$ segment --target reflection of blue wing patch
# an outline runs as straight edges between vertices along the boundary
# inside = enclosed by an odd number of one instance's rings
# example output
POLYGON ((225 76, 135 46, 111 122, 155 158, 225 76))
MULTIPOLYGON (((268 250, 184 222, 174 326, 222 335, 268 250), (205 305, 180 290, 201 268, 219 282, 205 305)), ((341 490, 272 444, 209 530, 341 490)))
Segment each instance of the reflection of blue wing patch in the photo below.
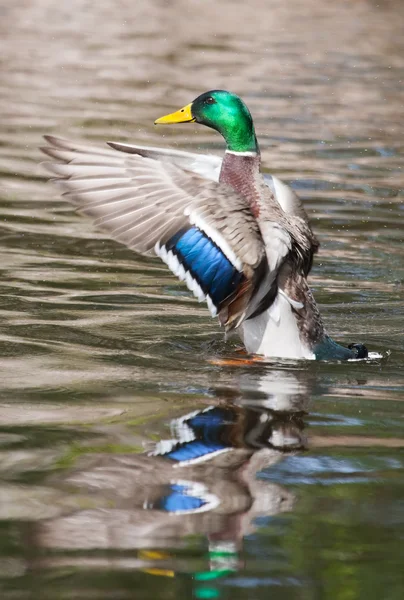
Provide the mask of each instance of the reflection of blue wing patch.
POLYGON ((160 499, 159 503, 155 508, 169 512, 190 512, 199 509, 205 505, 203 498, 188 495, 188 488, 183 485, 174 484, 170 486, 171 492, 160 499))
POLYGON ((172 421, 171 428, 173 436, 172 440, 163 440, 157 443, 153 455, 162 455, 177 463, 178 467, 205 461, 232 448, 225 433, 234 421, 235 416, 232 410, 219 407, 210 407, 201 411, 197 411, 172 421))
POLYGON ((207 410, 200 411, 192 415, 187 419, 185 419, 189 426, 194 428, 201 429, 205 438, 211 438, 217 435, 218 429, 232 423, 234 419, 230 410, 216 407, 212 407, 207 410))
POLYGON ((203 512, 216 508, 220 502, 218 497, 214 494, 210 493, 207 487, 202 483, 195 481, 178 480, 172 482, 166 487, 167 491, 154 503, 146 508, 162 510, 176 514, 181 514, 203 512))
POLYGON ((156 253, 163 259, 173 272, 186 282, 189 288, 201 300, 205 298, 212 303, 215 309, 219 309, 221 303, 235 292, 244 279, 244 275, 233 264, 219 246, 214 243, 205 232, 194 226, 188 229, 179 231, 162 246, 156 245, 156 253))
POLYGON ((207 458, 212 454, 227 449, 224 444, 205 443, 204 441, 195 440, 185 444, 166 454, 166 457, 179 462, 192 461, 194 462, 197 459, 201 460, 207 458))

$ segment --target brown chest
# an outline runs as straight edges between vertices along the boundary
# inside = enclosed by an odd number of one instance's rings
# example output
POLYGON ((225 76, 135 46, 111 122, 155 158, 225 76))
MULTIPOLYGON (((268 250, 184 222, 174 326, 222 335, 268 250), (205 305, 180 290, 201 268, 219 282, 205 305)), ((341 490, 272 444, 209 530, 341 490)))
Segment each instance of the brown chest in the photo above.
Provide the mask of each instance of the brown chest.
POLYGON ((255 217, 259 216, 260 209, 259 202, 260 196, 258 183, 259 177, 260 159, 259 155, 248 156, 226 152, 223 161, 219 181, 232 187, 236 192, 245 197, 248 202, 255 217))

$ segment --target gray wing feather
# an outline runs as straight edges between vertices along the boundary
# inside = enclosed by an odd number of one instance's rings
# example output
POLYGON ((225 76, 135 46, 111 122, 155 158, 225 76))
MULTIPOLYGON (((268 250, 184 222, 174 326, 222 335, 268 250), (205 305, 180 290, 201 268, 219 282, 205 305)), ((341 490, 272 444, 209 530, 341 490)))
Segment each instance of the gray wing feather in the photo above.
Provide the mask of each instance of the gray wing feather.
POLYGON ((300 217, 301 218, 308 222, 308 217, 306 212, 300 199, 292 188, 276 177, 271 175, 265 175, 264 179, 267 186, 270 188, 279 204, 284 212, 292 216, 300 217))
MULTIPOLYGON (((168 161, 186 170, 192 171, 214 181, 218 182, 222 163, 222 158, 218 156, 209 154, 200 154, 171 149, 149 147, 112 142, 108 142, 108 145, 121 152, 132 154, 136 154, 162 161, 168 161)), ((300 199, 291 187, 286 184, 278 178, 266 173, 263 177, 266 185, 270 188, 275 198, 285 213, 302 218, 307 222, 308 218, 307 214, 300 199)))
MULTIPOLYGON (((219 314, 220 321, 228 328, 236 326, 253 311, 266 294, 271 290, 281 264, 291 250, 291 239, 287 228, 278 223, 275 214, 270 218, 271 202, 275 200, 287 219, 304 227, 302 238, 310 237, 311 232, 306 213, 300 200, 291 189, 275 177, 264 176, 268 198, 268 219, 258 225, 245 198, 235 193, 233 189, 218 182, 222 159, 213 155, 203 155, 168 149, 154 148, 109 142, 111 148, 99 148, 50 136, 44 136, 49 145, 41 149, 53 160, 42 163, 62 188, 67 199, 78 207, 78 211, 93 218, 95 225, 109 232, 112 237, 141 254, 148 255, 153 254, 156 243, 163 244, 177 232, 192 223, 203 229, 245 275, 246 281, 234 297, 228 299, 219 314), (257 267, 266 264, 264 277, 258 275, 257 267)), ((311 266, 311 258, 307 263, 307 273, 311 266)), ((310 258, 316 248, 314 240, 310 258)))
MULTIPOLYGON (((71 176, 71 163, 76 166, 75 171, 79 177, 81 172, 88 176, 106 175, 105 167, 109 167, 112 174, 115 168, 120 168, 122 161, 120 154, 107 148, 97 148, 80 143, 73 143, 51 136, 46 136, 51 145, 42 149, 47 155, 70 164, 43 163, 47 169, 61 176, 71 176), (77 152, 80 152, 81 156, 78 163, 77 152)), ((108 142, 109 146, 120 153, 135 154, 160 161, 165 161, 202 176, 213 181, 218 181, 222 162, 222 158, 215 155, 206 155, 171 149, 149 147, 138 145, 133 145, 114 142, 108 142)), ((264 181, 273 193, 277 201, 285 213, 302 218, 307 222, 308 218, 307 214, 300 199, 292 188, 276 177, 265 173, 264 181)))
MULTIPOLYGON (((261 261, 264 255, 264 246, 258 226, 244 198, 235 193, 232 189, 184 170, 169 160, 158 160, 130 152, 118 152, 108 149, 100 149, 50 136, 45 136, 49 146, 44 148, 44 153, 62 163, 44 162, 45 169, 57 176, 56 180, 64 192, 64 197, 77 206, 80 212, 92 217, 97 225, 108 231, 114 238, 141 254, 151 254, 156 242, 167 240, 169 235, 189 224, 186 210, 222 236, 246 269, 254 269, 261 261)), ((190 163, 186 153, 178 152, 174 154, 183 161, 190 163)), ((150 148, 147 153, 156 157, 166 153, 150 148)))
POLYGON ((176 165, 185 170, 193 172, 213 181, 218 181, 222 162, 222 158, 214 155, 200 154, 170 149, 147 147, 142 146, 125 144, 114 142, 108 142, 109 146, 121 152, 132 154, 137 154, 149 158, 161 161, 166 161, 176 165))

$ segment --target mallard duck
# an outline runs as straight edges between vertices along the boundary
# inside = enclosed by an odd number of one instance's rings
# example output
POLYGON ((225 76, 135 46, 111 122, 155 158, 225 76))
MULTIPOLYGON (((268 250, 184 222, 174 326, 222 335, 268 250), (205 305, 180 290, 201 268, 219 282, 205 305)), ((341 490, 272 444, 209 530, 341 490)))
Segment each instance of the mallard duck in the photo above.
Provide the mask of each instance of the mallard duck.
POLYGON ((43 163, 64 191, 63 196, 78 207, 79 211, 93 218, 96 226, 108 231, 114 239, 143 255, 158 255, 201 301, 206 301, 212 316, 217 316, 226 333, 238 332, 248 353, 272 357, 299 359, 348 359, 365 357, 368 353, 362 344, 352 344, 348 349, 334 342, 326 333, 321 316, 307 280, 319 244, 311 228, 303 205, 293 190, 274 176, 263 176, 260 170, 260 153, 252 117, 246 105, 237 95, 221 90, 214 90, 202 94, 178 111, 155 120, 155 124, 198 123, 219 131, 226 143, 224 158, 169 149, 146 147, 108 141, 109 148, 98 148, 45 135, 48 144, 42 151, 56 161, 43 163))

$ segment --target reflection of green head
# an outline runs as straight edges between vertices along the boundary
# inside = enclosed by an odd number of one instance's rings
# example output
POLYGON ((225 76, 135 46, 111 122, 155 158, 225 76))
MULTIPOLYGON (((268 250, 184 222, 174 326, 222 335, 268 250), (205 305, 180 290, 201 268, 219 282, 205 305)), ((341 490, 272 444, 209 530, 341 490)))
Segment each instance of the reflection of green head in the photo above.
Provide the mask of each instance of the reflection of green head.
POLYGON ((194 581, 202 585, 195 586, 194 593, 195 597, 199 600, 212 600, 220 597, 220 590, 215 584, 215 580, 231 575, 235 571, 232 569, 220 569, 222 570, 217 570, 195 573, 194 576, 194 581))
POLYGON ((201 571, 194 574, 194 579, 199 585, 195 585, 194 596, 200 600, 212 600, 220 597, 220 588, 214 583, 222 578, 229 576, 238 570, 238 555, 235 542, 229 540, 227 541, 209 542, 209 547, 210 571, 201 571))
POLYGON ((156 123, 173 123, 196 122, 214 129, 224 137, 229 150, 237 152, 258 152, 258 147, 253 122, 250 112, 242 100, 236 95, 223 90, 212 90, 201 95, 188 105, 176 112, 156 120, 156 123))

